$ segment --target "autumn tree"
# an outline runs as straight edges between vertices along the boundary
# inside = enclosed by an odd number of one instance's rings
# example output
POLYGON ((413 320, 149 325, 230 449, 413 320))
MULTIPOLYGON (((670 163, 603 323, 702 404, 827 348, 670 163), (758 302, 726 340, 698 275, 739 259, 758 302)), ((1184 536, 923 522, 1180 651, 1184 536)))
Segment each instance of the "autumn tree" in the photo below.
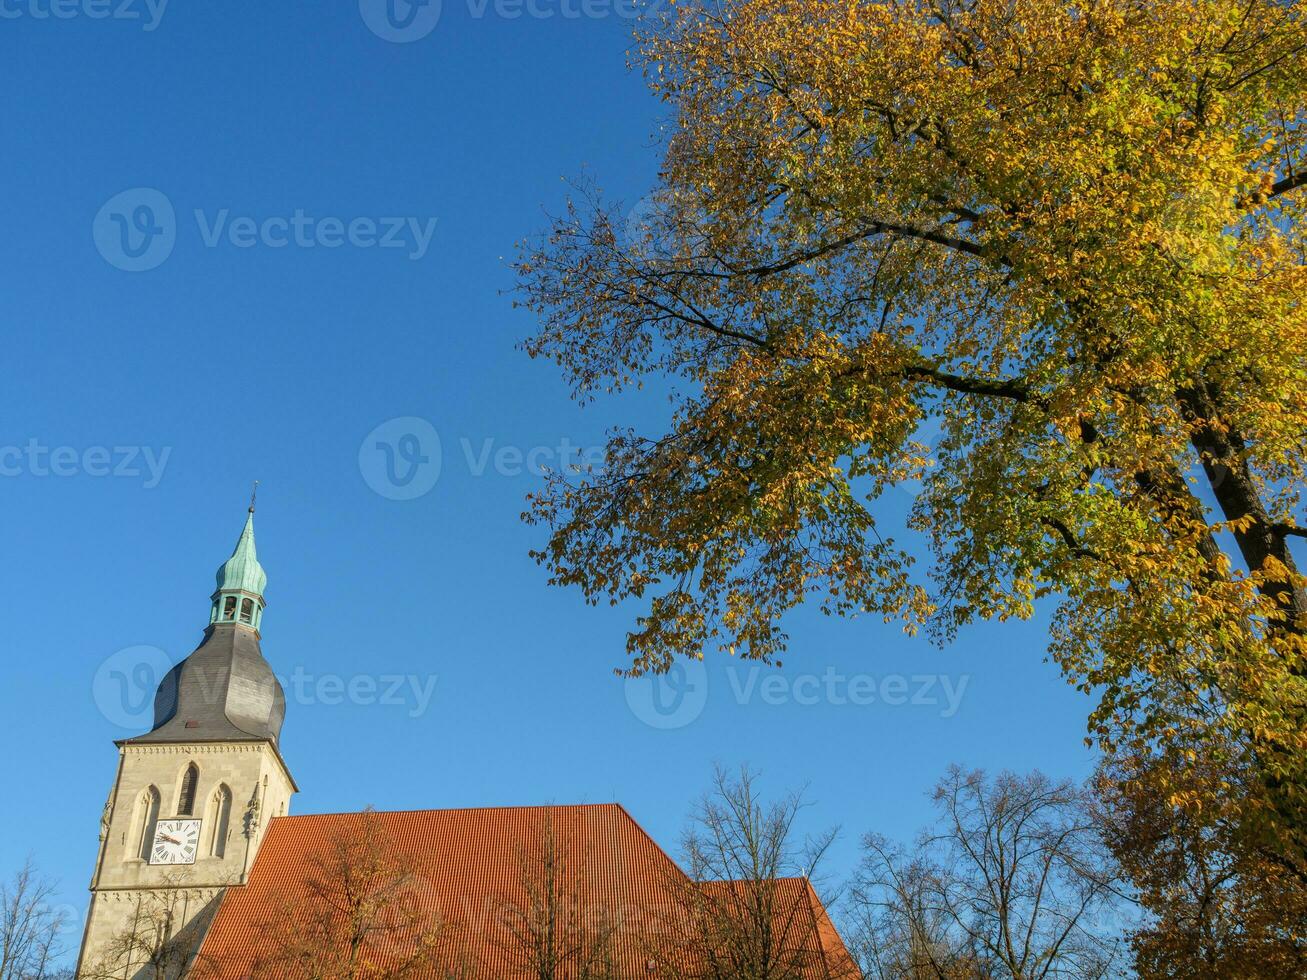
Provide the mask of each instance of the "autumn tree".
POLYGON ((462 953, 462 924, 438 915, 421 899, 421 882, 415 878, 372 811, 367 810, 334 835, 308 859, 309 871, 279 915, 263 925, 271 951, 253 963, 248 980, 458 980, 473 975, 462 953))
POLYGON ((757 773, 745 767, 733 772, 717 768, 711 789, 697 804, 682 841, 684 872, 665 883, 675 908, 674 927, 658 930, 662 945, 652 951, 651 962, 658 964, 664 976, 702 980, 849 980, 855 973, 842 948, 825 948, 818 915, 824 916, 813 885, 835 833, 827 832, 813 838, 799 836, 797 822, 804 807, 802 793, 790 793, 770 802, 761 793, 757 773))
POLYGON ((1263 980, 1307 976, 1307 885, 1278 866, 1273 857, 1238 833, 1239 802, 1249 791, 1249 774, 1217 769, 1207 763, 1195 762, 1163 779, 1142 760, 1125 758, 1108 761, 1097 782, 1100 815, 1107 839, 1137 890, 1139 901, 1148 914, 1130 936, 1137 973, 1144 978, 1263 980), (1166 789, 1178 786, 1190 795, 1211 801, 1201 809, 1175 803, 1166 789))
POLYGON ((0 980, 56 980, 70 975, 56 965, 62 953, 60 937, 65 924, 64 916, 52 903, 56 884, 40 875, 30 859, 8 881, 0 881, 0 980))
POLYGON ((1101 925, 1118 900, 1118 870, 1102 839, 1088 793, 1068 782, 1056 782, 1041 774, 988 776, 953 766, 931 794, 938 816, 912 849, 905 850, 874 834, 864 839, 864 862, 852 897, 862 927, 859 942, 871 976, 909 980, 1053 980, 1106 980, 1124 965, 1118 929, 1101 925))
POLYGON ((592 874, 582 842, 559 837, 551 814, 546 810, 538 835, 517 851, 519 898, 505 903, 500 910, 500 921, 507 936, 503 944, 505 956, 518 972, 514 975, 540 980, 616 980, 615 942, 618 925, 616 910, 594 906, 590 896, 594 895, 587 879, 592 874))
POLYGON ((641 37, 636 59, 671 112, 659 185, 631 222, 591 185, 519 258, 520 299, 541 321, 527 351, 556 361, 580 399, 651 383, 673 400, 665 432, 612 431, 604 471, 554 474, 527 514, 552 532, 539 557, 554 583, 579 586, 589 601, 644 600, 628 642, 630 671, 660 670, 714 646, 768 661, 785 651, 784 613, 809 600, 832 614, 874 613, 946 639, 975 619, 1028 618, 1043 597, 1056 603, 1050 650, 1072 681, 1097 697, 1090 732, 1106 750, 1156 756, 1160 774, 1195 756, 1257 772, 1238 817, 1244 833, 1307 878, 1307 589, 1292 547, 1307 534, 1301 498, 1307 428, 1306 268, 1307 25, 1299 4, 1277 0, 913 0, 731 0, 683 6, 641 37), (916 476, 925 484, 910 521, 934 554, 928 576, 877 520, 877 498, 888 485, 916 476), (942 433, 930 459, 920 435, 931 427, 942 433))

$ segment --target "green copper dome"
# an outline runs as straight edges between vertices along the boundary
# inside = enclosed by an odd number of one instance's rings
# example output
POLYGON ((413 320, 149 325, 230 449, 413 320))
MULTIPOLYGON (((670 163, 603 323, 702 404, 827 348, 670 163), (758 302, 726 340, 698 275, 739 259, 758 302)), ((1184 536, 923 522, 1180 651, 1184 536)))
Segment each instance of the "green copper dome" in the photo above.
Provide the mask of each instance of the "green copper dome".
POLYGON ((253 520, 254 514, 252 508, 231 557, 219 568, 216 577, 218 591, 242 591, 261 596, 266 585, 266 574, 258 561, 254 535, 253 520))
POLYGON ((219 569, 216 577, 217 587, 212 598, 210 623, 233 622, 252 627, 257 631, 260 626, 264 603, 263 595, 267 577, 257 558, 253 525, 254 509, 251 505, 246 522, 231 557, 219 569))

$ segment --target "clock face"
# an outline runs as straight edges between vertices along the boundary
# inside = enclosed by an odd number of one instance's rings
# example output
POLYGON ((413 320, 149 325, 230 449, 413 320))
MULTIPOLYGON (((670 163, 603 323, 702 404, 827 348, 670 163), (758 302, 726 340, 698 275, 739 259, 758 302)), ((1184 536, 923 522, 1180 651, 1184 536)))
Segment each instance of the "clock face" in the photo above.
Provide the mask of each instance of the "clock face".
POLYGON ((187 865, 195 863, 199 842, 201 821, 197 819, 176 819, 172 820, 161 820, 157 824, 149 863, 153 865, 187 865))

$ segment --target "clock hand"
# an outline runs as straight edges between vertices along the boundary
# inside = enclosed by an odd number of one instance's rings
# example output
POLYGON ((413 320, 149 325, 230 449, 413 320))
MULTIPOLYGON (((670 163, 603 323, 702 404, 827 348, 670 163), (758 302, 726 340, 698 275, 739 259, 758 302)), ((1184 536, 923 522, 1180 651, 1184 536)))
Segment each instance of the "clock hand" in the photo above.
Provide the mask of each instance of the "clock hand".
POLYGON ((160 834, 161 839, 169 843, 176 844, 180 844, 181 841, 166 834, 160 834))

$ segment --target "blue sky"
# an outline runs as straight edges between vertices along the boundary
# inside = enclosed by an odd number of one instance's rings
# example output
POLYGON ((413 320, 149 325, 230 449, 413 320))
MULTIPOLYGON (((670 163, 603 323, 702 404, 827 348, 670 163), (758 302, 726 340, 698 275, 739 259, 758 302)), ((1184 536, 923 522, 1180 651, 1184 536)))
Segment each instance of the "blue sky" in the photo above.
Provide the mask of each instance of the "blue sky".
MULTIPOLYGON (((801 612, 789 621, 793 651, 780 672, 714 660, 675 697, 614 679, 632 609, 587 608, 575 592, 551 589, 527 552, 543 535, 519 521, 534 464, 557 462, 560 444, 593 448, 607 426, 649 417, 635 400, 578 409, 555 370, 515 349, 533 325, 505 296, 513 245, 562 205, 566 178, 590 172, 611 195, 634 203, 651 188, 664 109, 627 68, 630 10, 601 0, 533 0, 535 16, 508 0, 444 0, 437 23, 419 9, 412 40, 397 42, 365 2, 174 4, 69 0, 53 18, 48 0, 4 0, 0 12, 0 77, 6 86, 0 252, 6 371, 0 398, 0 497, 5 531, 8 682, 0 690, 8 735, 31 748, 6 753, 4 784, 19 788, 0 813, 0 874, 31 854, 80 916, 119 739, 140 730, 115 694, 110 671, 185 656, 201 638, 214 571, 236 543, 251 480, 261 480, 257 543, 269 577, 263 651, 291 689, 282 750, 301 787, 297 812, 619 800, 669 850, 714 761, 754 764, 773 790, 809 783, 811 827, 843 826, 836 862, 850 862, 863 831, 909 836, 928 816, 927 790, 949 763, 1087 776, 1093 759, 1082 743, 1087 704, 1044 659, 1045 621, 973 629, 944 651, 873 620, 835 621, 801 612), (428 460, 402 488, 386 472, 388 450, 402 479, 419 456, 428 460), (161 214, 163 199, 174 219, 140 250, 161 214)), ((900 518, 911 496, 898 492, 880 504, 887 522, 900 518)))

